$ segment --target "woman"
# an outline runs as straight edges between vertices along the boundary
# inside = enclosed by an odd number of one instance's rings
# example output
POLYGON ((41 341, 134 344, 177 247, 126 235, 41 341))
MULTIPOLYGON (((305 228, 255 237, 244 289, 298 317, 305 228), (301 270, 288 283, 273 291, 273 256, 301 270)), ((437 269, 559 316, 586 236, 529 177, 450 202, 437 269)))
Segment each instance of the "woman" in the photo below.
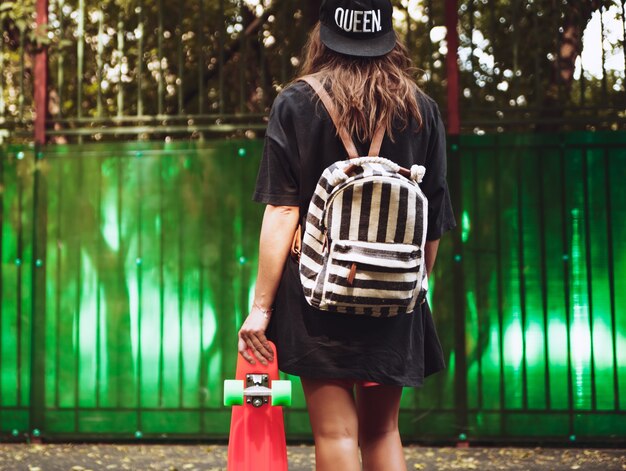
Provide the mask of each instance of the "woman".
MULTIPOLYGON (((347 159, 346 152, 328 113, 307 83, 297 80, 277 97, 270 113, 265 146, 254 199, 267 205, 261 230, 259 268, 253 306, 239 333, 239 353, 252 363, 272 361, 274 357, 266 338, 274 341, 280 354, 279 366, 282 371, 301 377, 316 445, 316 466, 318 470, 360 470, 359 445, 364 469, 406 470, 398 428, 399 405, 403 386, 420 387, 425 377, 444 368, 443 356, 428 304, 420 304, 413 313, 384 319, 323 312, 308 305, 303 294, 296 261, 289 254, 294 232, 304 220, 317 182, 324 169, 335 161, 347 159)), ((455 226, 446 181, 445 131, 436 104, 420 91, 410 76, 411 67, 405 48, 397 42, 392 26, 393 9, 389 0, 324 0, 320 10, 320 23, 315 27, 305 48, 302 75, 313 75, 323 83, 336 106, 341 123, 351 134, 361 155, 366 155, 376 128, 383 122, 386 131, 380 154, 396 160, 403 168, 418 164, 426 167, 426 174, 420 186, 429 200, 427 241, 425 251, 427 271, 431 273, 441 235, 455 226)))

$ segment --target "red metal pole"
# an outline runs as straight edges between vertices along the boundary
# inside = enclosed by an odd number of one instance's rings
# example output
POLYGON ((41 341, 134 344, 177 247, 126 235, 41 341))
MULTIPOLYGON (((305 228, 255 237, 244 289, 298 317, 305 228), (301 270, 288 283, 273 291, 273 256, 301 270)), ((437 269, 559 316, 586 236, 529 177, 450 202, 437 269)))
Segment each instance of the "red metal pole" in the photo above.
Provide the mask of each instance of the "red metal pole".
POLYGON ((448 131, 448 135, 460 135, 459 90, 459 79, 458 52, 459 40, 457 27, 458 25, 458 0, 446 0, 445 7, 445 13, 447 33, 446 37, 448 50, 446 61, 447 71, 447 93, 448 101, 447 105, 448 131))
MULTIPOLYGON (((466 299, 464 255, 464 245, 459 230, 453 232, 453 245, 454 261, 452 266, 451 275, 454 297, 453 308, 454 330, 454 350, 455 356, 454 383, 455 427, 458 433, 457 447, 468 447, 469 431, 468 396, 466 324, 466 314, 467 310, 466 299)), ((462 197, 463 191, 460 139, 459 84, 458 47, 459 43, 458 30, 458 0, 445 0, 445 13, 447 33, 447 45, 448 51, 446 60, 447 74, 447 111, 448 155, 449 183, 456 220, 461 221, 461 213, 466 206, 462 197)))
MULTIPOLYGON (((31 442, 40 443, 45 433, 46 420, 45 415, 45 341, 46 307, 45 303, 46 271, 45 267, 46 259, 47 207, 47 184, 45 175, 38 171, 34 173, 33 196, 33 208, 34 222, 32 226, 32 253, 37 262, 32 270, 31 284, 32 288, 32 298, 31 361, 29 432, 31 442)), ((34 130, 36 159, 44 159, 42 147, 46 140, 45 128, 48 109, 48 64, 47 45, 37 49, 34 59, 34 89, 35 123, 34 130)), ((48 0, 37 0, 37 34, 47 34, 48 10, 48 0)))
MULTIPOLYGON (((46 138, 45 132, 46 128, 46 120, 48 113, 48 50, 45 44, 35 53, 34 68, 34 84, 35 124, 34 122, 35 143, 41 145, 45 144, 46 138)), ((48 21, 48 0, 37 0, 37 11, 36 22, 38 34, 45 34, 46 28, 48 21)))

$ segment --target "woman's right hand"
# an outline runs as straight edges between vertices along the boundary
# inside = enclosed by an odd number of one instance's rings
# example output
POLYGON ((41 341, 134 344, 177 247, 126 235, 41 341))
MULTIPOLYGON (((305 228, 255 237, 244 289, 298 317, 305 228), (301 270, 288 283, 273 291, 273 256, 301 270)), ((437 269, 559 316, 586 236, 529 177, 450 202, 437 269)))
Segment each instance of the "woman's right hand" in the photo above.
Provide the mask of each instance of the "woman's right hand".
POLYGON ((299 220, 299 206, 279 206, 267 205, 264 214, 260 237, 258 272, 256 280, 255 296, 253 306, 239 333, 238 350, 244 359, 253 365, 258 360, 264 365, 274 360, 274 354, 266 337, 265 332, 270 320, 271 306, 278 288, 299 220))
POLYGON ((239 332, 238 350, 245 360, 254 365, 255 363, 255 357, 265 366, 274 359, 274 353, 265 335, 266 329, 269 323, 269 311, 263 311, 254 304, 251 311, 242 326, 239 332))

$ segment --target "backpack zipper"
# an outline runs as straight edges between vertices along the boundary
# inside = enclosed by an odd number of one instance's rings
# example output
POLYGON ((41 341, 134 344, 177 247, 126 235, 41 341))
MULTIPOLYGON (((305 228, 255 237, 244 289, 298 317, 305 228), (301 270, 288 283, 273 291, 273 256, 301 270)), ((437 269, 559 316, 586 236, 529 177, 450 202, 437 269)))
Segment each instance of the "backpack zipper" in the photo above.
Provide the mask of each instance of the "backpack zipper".
MULTIPOLYGON (((365 182, 377 180, 382 180, 390 182, 395 182, 399 181, 406 186, 406 180, 390 176, 373 175, 361 178, 356 178, 351 181, 345 183, 344 186, 337 187, 335 190, 330 196, 326 205, 326 208, 330 207, 337 196, 340 193, 350 186, 354 186, 358 182, 365 182)), ((327 222, 328 216, 328 210, 326 209, 325 208, 323 217, 324 231, 326 232, 328 226, 327 222)), ((413 183, 409 188, 417 188, 421 196, 425 198, 425 195, 422 193, 421 189, 417 183, 413 183)))

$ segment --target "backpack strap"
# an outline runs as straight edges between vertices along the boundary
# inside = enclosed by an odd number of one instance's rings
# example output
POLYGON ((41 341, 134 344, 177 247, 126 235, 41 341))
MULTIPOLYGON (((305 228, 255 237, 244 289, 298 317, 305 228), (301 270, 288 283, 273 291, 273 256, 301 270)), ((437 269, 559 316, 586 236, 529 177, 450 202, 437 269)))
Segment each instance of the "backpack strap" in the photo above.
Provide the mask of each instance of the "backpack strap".
POLYGON ((376 130, 373 138, 371 144, 368 154, 368 156, 372 157, 376 157, 380 156, 380 151, 385 133, 385 127, 381 124, 376 130))
MULTIPOLYGON (((350 159, 360 157, 354 143, 344 126, 339 126, 339 117, 335 106, 330 96, 320 81, 313 76, 308 75, 301 78, 300 80, 304 81, 310 85, 319 97, 326 109, 340 137, 350 159)), ((380 125, 376 130, 367 156, 379 156, 380 151, 385 132, 384 126, 380 125)))

